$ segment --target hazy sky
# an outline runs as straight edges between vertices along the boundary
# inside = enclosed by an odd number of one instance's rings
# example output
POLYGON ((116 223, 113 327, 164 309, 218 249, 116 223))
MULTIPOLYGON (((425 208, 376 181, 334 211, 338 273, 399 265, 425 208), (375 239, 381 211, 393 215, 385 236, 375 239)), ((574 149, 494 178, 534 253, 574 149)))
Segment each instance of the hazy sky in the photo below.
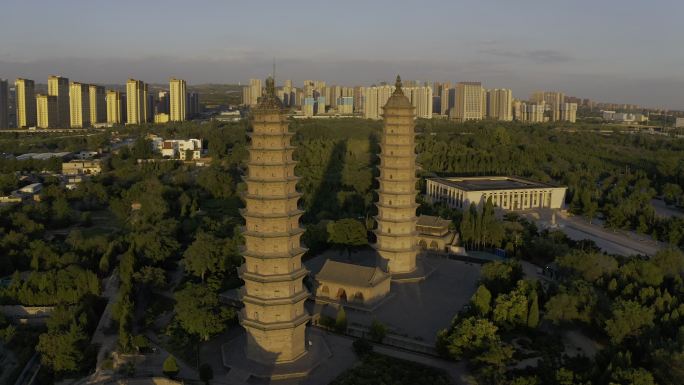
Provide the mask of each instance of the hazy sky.
POLYGON ((332 84, 362 85, 392 80, 398 72, 403 78, 425 81, 482 81, 487 88, 512 88, 515 97, 527 98, 534 89, 561 90, 568 94, 600 100, 684 109, 684 0, 434 0, 338 0, 334 1, 178 0, 0 0, 0 78, 28 77, 44 84, 49 74, 61 74, 74 80, 95 83, 123 83, 129 76, 153 83, 165 82, 170 76, 182 77, 190 83, 243 83, 250 77, 264 77, 271 72, 272 58, 276 56, 278 79, 292 78, 299 85, 303 79, 320 79, 332 84))

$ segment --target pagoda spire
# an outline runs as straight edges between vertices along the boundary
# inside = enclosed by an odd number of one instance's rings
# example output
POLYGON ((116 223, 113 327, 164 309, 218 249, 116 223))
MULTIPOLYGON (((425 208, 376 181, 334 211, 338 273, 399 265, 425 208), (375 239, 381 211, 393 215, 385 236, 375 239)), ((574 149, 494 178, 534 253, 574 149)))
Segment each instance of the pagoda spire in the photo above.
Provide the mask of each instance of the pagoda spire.
POLYGON ((397 75, 395 83, 395 91, 394 89, 393 95, 404 95, 402 88, 402 84, 401 77, 398 75, 397 75))

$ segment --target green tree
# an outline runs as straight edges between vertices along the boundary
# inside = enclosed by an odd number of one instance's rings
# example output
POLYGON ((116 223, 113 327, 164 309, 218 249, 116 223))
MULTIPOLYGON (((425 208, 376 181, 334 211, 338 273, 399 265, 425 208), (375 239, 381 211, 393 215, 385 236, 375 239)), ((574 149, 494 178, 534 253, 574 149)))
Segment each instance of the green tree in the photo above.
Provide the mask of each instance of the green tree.
POLYGON ((454 329, 453 333, 449 336, 447 348, 450 356, 454 359, 459 359, 474 356, 486 350, 491 346, 499 343, 499 338, 497 332, 499 328, 490 321, 483 318, 470 317, 462 320, 454 329))
POLYGON ((169 355, 163 362, 162 370, 165 375, 171 378, 175 377, 178 373, 180 369, 174 356, 173 355, 169 355))
POLYGON ((365 226, 360 222, 354 219, 347 218, 336 221, 332 221, 327 224, 328 238, 328 242, 340 248, 345 249, 350 253, 352 249, 369 244, 365 226))
POLYGON ((475 237, 474 232, 475 223, 475 218, 477 214, 477 210, 476 205, 472 204, 468 209, 464 210, 462 219, 460 225, 460 234, 461 238, 465 245, 472 246, 475 237), (476 213, 474 218, 473 213, 476 213))
POLYGON ((618 262, 614 257, 597 252, 588 252, 577 250, 565 255, 557 258, 556 261, 561 270, 577 274, 587 281, 592 283, 602 276, 609 276, 618 270, 618 262))
POLYGON ((155 288, 163 288, 166 284, 166 273, 164 269, 156 267, 150 266, 143 266, 140 270, 133 275, 134 279, 139 282, 145 285, 148 285, 155 288))
POLYGON ((491 292, 493 297, 495 297, 500 293, 508 292, 514 288, 516 284, 523 276, 521 263, 516 260, 511 260, 507 261, 496 261, 487 263, 482 266, 481 273, 481 281, 491 292))
POLYGON ((479 315, 484 316, 488 315, 490 311, 491 307, 491 302, 492 296, 491 294, 485 285, 480 285, 474 294, 471 299, 471 303, 474 307, 479 315))
POLYGON ((72 322, 65 330, 57 330, 53 329, 41 335, 36 349, 41 355, 41 361, 43 365, 58 373, 65 373, 78 371, 85 360, 84 353, 84 345, 87 341, 86 336, 82 329, 76 323, 72 322))
POLYGON ((185 287, 175 293, 176 304, 175 306, 176 318, 184 330, 191 334, 198 336, 200 340, 207 341, 211 336, 219 333, 226 329, 228 319, 229 320, 235 317, 234 310, 220 306, 218 296, 215 292, 206 287, 205 285, 188 283, 185 287))
POLYGON ((528 317, 528 299, 525 290, 519 287, 508 293, 500 294, 496 299, 492 317, 493 317, 494 322, 509 329, 528 324, 527 323, 528 317))
POLYGON ((527 326, 533 329, 538 327, 540 317, 539 313, 538 296, 536 292, 533 292, 531 296, 531 302, 528 314, 527 326))
POLYGON ((340 306, 340 307, 337 313, 335 321, 335 328, 338 332, 343 333, 345 333, 347 329, 347 320, 346 313, 343 306, 340 306))
POLYGON ((612 307, 612 317, 606 321, 605 330, 611 340, 615 344, 620 344, 626 338, 630 336, 636 336, 640 334, 645 327, 652 326, 655 317, 653 309, 645 307, 634 301, 618 300, 612 307))
POLYGON ((215 274, 225 272, 227 256, 229 252, 229 244, 224 240, 216 237, 209 233, 202 231, 198 231, 192 244, 188 247, 183 255, 183 262, 187 271, 200 278, 203 282, 207 273, 215 274))
POLYGON ((376 319, 374 319, 371 324, 369 330, 369 338, 376 342, 381 343, 385 337, 387 332, 387 329, 385 325, 376 319))

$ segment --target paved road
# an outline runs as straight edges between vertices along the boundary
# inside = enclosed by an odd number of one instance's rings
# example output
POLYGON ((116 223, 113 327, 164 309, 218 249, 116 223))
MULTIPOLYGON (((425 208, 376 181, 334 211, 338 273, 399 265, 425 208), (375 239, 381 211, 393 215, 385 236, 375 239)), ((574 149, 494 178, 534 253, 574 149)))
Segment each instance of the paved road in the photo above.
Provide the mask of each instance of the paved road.
POLYGON ((109 352, 113 351, 116 346, 117 339, 117 335, 105 335, 104 330, 109 326, 112 321, 112 310, 118 291, 119 286, 118 269, 114 269, 111 276, 106 279, 105 288, 103 292, 103 297, 107 298, 108 302, 98 323, 96 330, 93 334, 91 343, 100 345, 100 350, 98 351, 96 369, 95 373, 92 375, 92 379, 97 380, 100 375, 100 371, 102 363, 106 359, 109 352))
POLYGON ((655 210, 656 214, 661 217, 668 218, 675 217, 684 218, 684 212, 674 207, 667 205, 663 200, 657 199, 651 199, 651 203, 655 210))
POLYGON ((594 241, 600 248, 609 253, 618 254, 627 256, 635 254, 643 254, 651 256, 664 247, 663 243, 657 242, 647 236, 632 231, 628 232, 624 231, 614 231, 604 228, 600 225, 595 223, 590 224, 582 217, 561 214, 555 218, 561 230, 567 234, 570 238, 576 240, 589 239, 594 241))

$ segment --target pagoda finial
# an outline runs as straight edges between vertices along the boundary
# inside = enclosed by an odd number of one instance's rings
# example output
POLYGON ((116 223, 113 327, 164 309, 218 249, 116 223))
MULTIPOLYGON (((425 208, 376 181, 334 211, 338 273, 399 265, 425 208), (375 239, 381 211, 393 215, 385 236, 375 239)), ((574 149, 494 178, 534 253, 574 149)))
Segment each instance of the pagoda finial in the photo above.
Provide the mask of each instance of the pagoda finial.
POLYGON ((275 82, 274 77, 270 76, 266 79, 266 90, 267 96, 271 97, 275 97, 275 82))
POLYGON ((395 89, 393 93, 393 95, 403 95, 401 76, 397 75, 395 85, 395 89))

